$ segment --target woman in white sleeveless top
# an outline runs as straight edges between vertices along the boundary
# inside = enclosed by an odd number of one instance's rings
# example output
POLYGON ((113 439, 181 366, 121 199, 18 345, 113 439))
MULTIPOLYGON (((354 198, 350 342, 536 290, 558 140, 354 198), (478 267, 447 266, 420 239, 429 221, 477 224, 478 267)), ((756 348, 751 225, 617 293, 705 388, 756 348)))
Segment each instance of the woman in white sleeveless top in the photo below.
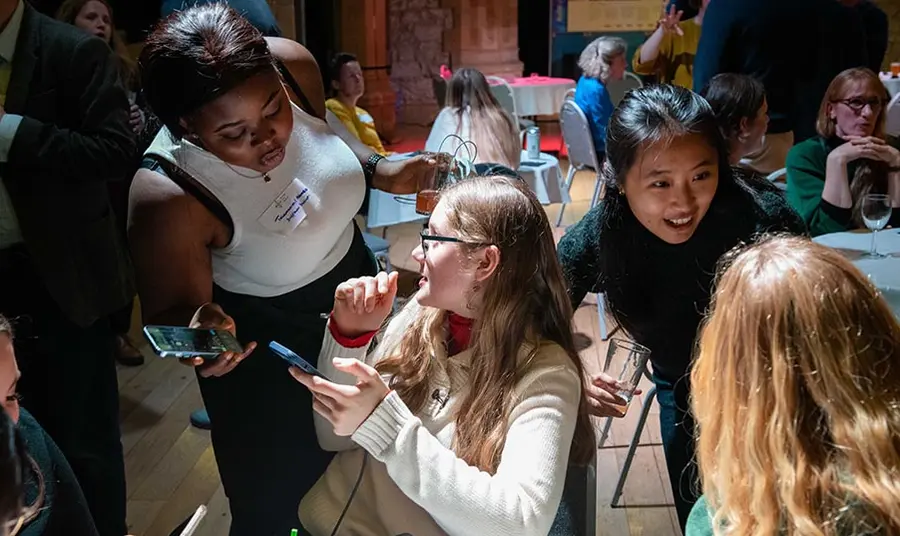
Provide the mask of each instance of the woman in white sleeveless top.
POLYGON ((184 10, 165 20, 147 40, 141 58, 143 85, 148 103, 165 126, 153 142, 131 189, 129 232, 145 322, 234 329, 247 350, 243 355, 223 354, 212 362, 193 361, 212 426, 212 442, 233 518, 231 535, 286 536, 297 523, 296 504, 326 468, 331 456, 318 448, 310 411, 311 398, 304 388, 293 382, 283 361, 264 350, 250 355, 256 343, 264 346, 274 339, 312 360, 318 354, 335 286, 349 277, 375 273, 376 265, 353 220, 368 185, 400 193, 414 192, 418 173, 427 171, 433 163, 420 158, 401 163, 382 161, 358 141, 340 139, 325 122, 324 91, 316 62, 302 46, 280 38, 265 39, 233 10, 218 3, 184 10))

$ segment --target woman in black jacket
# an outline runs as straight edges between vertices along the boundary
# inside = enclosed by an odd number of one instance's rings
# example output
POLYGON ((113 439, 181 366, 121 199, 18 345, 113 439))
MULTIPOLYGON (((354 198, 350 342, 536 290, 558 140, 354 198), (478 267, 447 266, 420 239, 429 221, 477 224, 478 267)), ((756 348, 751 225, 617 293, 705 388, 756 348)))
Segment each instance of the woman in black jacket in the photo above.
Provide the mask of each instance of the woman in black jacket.
MULTIPOLYGON (((588 292, 604 292, 612 315, 627 335, 651 350, 651 364, 658 395, 662 441, 680 523, 682 530, 698 493, 693 456, 693 421, 689 411, 688 371, 697 328, 709 304, 718 257, 739 243, 751 241, 757 233, 769 231, 805 232, 804 225, 777 190, 766 184, 745 181, 731 174, 727 147, 711 108, 703 98, 682 87, 658 85, 631 91, 613 112, 607 132, 607 158, 603 170, 607 188, 604 200, 567 232, 557 247, 575 307, 588 292)), ((604 374, 594 378, 590 391, 594 414, 601 416, 621 416, 614 379, 604 374)))

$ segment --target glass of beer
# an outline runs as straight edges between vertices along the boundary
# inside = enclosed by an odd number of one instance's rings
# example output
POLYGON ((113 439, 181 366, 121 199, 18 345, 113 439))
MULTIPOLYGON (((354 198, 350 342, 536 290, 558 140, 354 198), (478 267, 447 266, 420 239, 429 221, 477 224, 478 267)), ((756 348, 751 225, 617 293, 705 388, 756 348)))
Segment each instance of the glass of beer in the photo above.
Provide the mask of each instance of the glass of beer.
POLYGON ((892 62, 890 65, 890 70, 892 77, 896 77, 900 76, 900 62, 892 62))
POLYGON ((622 367, 617 379, 620 385, 616 394, 626 402, 623 406, 616 406, 624 415, 627 411, 636 389, 645 370, 651 351, 642 345, 627 340, 614 338, 610 340, 604 370, 608 369, 612 362, 622 363, 622 367))
POLYGON ((437 163, 432 173, 425 173, 419 178, 418 191, 416 197, 416 206, 415 210, 419 214, 428 216, 432 213, 438 201, 438 192, 446 183, 449 175, 452 161, 452 156, 447 153, 436 153, 428 156, 434 157, 437 163))

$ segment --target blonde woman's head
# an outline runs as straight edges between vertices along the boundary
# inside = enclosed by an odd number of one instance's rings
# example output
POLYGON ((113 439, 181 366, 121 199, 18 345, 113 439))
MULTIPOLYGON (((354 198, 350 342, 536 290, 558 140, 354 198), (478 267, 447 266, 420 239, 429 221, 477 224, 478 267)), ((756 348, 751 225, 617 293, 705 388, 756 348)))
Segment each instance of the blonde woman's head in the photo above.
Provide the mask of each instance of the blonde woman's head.
POLYGON ((698 355, 691 374, 693 410, 698 426, 697 454, 703 488, 721 535, 824 535, 873 533, 900 534, 900 328, 890 308, 867 278, 838 252, 803 238, 774 237, 726 258, 727 268, 719 279, 710 316, 701 332, 698 355))
POLYGON ((625 57, 627 49, 627 44, 622 38, 609 36, 601 36, 589 44, 583 51, 577 64, 585 76, 598 79, 605 84, 611 80, 622 80, 627 64, 625 57))

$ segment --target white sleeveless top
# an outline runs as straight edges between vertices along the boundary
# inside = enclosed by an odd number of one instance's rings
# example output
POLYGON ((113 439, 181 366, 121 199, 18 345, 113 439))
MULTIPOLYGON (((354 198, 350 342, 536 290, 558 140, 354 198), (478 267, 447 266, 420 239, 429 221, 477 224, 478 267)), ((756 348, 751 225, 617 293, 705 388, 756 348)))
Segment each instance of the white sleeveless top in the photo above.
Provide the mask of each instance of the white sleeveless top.
POLYGON ((232 239, 225 248, 212 250, 213 281, 227 291, 261 297, 279 296, 305 286, 331 271, 349 250, 354 234, 354 217, 363 201, 366 187, 362 167, 357 157, 324 121, 314 118, 293 104, 293 126, 282 163, 267 174, 271 182, 265 182, 259 172, 229 164, 186 140, 178 140, 164 127, 144 154, 158 156, 178 166, 211 192, 229 213, 234 226, 232 239), (303 219, 292 230, 290 223, 274 230, 273 213, 276 219, 303 219), (287 201, 282 193, 291 194, 287 201))

